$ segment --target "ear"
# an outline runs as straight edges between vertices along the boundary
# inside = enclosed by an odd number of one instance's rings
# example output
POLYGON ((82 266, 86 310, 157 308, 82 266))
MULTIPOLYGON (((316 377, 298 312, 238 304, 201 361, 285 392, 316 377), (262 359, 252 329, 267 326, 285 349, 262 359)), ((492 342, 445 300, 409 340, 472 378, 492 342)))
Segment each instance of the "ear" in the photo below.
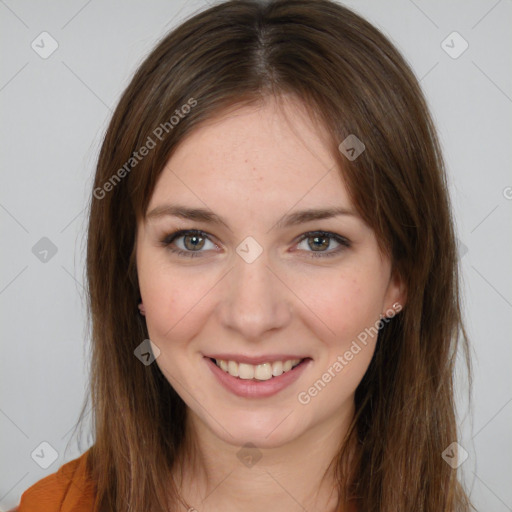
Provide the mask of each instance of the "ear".
POLYGON ((386 317, 392 317, 403 309, 407 300, 407 291, 403 280, 397 272, 392 272, 385 295, 383 305, 383 310, 382 315, 386 317))
POLYGON ((141 315, 145 316, 145 308, 142 302, 140 302, 138 306, 138 308, 140 312, 141 315))

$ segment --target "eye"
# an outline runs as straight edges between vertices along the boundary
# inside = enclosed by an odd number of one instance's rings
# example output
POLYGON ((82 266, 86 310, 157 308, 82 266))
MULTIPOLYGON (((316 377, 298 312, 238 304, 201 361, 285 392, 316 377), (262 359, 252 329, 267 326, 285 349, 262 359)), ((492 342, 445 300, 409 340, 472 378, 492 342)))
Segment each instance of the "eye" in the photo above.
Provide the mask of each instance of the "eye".
MULTIPOLYGON (((201 256, 205 251, 202 250, 208 242, 211 244, 213 249, 217 247, 210 239, 208 234, 199 230, 180 230, 165 236, 161 241, 161 244, 173 253, 177 254, 178 256, 195 257, 201 256)), ((307 246, 312 250, 300 249, 308 254, 308 257, 328 257, 338 254, 351 245, 349 240, 337 234, 323 231, 306 232, 300 237, 297 246, 305 242, 307 246), (327 250, 333 243, 338 245, 333 249, 327 250)))
POLYGON ((166 236, 161 242, 162 245, 172 252, 178 254, 179 256, 192 257, 200 256, 204 251, 200 251, 208 241, 215 249, 216 245, 209 239, 207 234, 199 230, 180 230, 166 236), (173 244, 181 240, 181 243, 175 244, 179 247, 173 247, 173 244))
POLYGON ((308 256, 315 257, 328 257, 337 255, 345 249, 350 247, 350 241, 347 239, 337 234, 323 231, 316 231, 314 232, 309 232, 301 235, 298 246, 304 242, 306 242, 307 247, 311 249, 311 251, 305 250, 309 253, 308 256), (332 250, 323 250, 329 248, 332 242, 338 245, 332 250))

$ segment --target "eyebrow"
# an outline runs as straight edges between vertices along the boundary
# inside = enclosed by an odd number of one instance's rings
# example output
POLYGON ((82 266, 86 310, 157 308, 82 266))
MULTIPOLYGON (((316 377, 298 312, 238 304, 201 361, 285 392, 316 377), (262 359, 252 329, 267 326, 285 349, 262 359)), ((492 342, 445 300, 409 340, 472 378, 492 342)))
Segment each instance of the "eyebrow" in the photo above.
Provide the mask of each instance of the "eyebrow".
MULTIPOLYGON (((146 219, 154 219, 169 216, 174 216, 184 219, 204 222, 214 224, 220 224, 230 229, 228 223, 221 217, 209 210, 201 208, 191 208, 180 205, 165 204, 154 208, 146 215, 146 219)), ((306 209, 288 214, 282 217, 275 225, 279 228, 288 227, 312 221, 332 218, 344 215, 358 217, 357 213, 352 210, 341 207, 335 208, 306 209)))

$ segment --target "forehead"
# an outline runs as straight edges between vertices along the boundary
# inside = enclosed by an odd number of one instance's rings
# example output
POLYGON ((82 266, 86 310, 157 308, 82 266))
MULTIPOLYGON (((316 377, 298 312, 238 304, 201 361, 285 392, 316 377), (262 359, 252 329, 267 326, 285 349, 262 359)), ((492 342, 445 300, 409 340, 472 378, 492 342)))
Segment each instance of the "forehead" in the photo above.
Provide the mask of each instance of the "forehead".
POLYGON ((198 206, 216 207, 222 205, 225 212, 231 208, 248 208, 253 210, 274 209, 286 210, 298 205, 303 207, 338 206, 350 207, 349 197, 341 177, 339 167, 328 145, 329 136, 324 127, 310 118, 300 101, 289 97, 282 100, 269 99, 259 106, 243 106, 220 115, 197 127, 179 145, 168 162, 157 183, 149 207, 174 199, 189 200, 198 206))

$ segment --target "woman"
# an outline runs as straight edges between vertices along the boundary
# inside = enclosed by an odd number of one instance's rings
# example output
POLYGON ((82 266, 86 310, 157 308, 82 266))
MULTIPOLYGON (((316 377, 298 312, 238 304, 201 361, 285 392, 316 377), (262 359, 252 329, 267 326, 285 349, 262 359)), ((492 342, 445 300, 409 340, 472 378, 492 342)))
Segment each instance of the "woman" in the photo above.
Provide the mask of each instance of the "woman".
POLYGON ((459 303, 456 245, 442 159, 434 128, 416 78, 397 51, 379 31, 351 11, 329 0, 226 1, 195 15, 165 37, 142 64, 121 99, 107 131, 99 157, 90 209, 87 266, 93 346, 91 395, 94 414, 94 445, 84 454, 25 491, 18 510, 100 511, 237 510, 408 511, 467 511, 471 506, 453 468, 443 460, 442 452, 457 439, 452 377, 459 336, 469 357, 459 303))

